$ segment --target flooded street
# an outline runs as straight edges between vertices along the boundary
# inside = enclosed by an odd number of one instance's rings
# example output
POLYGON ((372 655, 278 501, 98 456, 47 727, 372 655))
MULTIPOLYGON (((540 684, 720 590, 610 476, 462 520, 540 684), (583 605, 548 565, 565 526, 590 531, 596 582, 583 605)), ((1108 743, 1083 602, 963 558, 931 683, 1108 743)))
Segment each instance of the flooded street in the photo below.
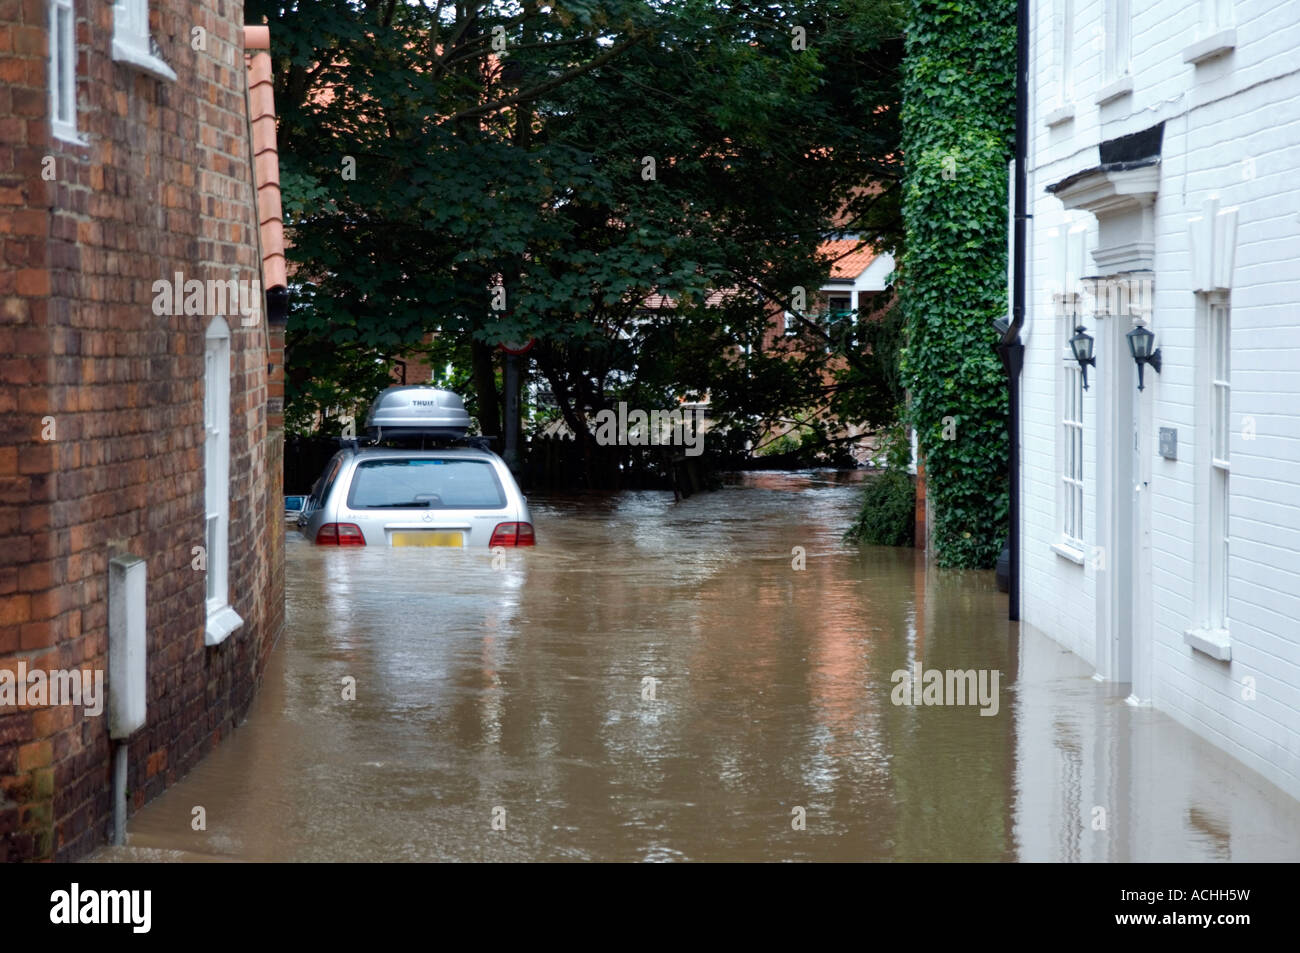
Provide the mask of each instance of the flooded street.
POLYGON ((459 550, 319 549, 288 533, 288 623, 248 719, 180 782, 130 818, 128 847, 102 849, 96 859, 387 860, 526 860, 1183 861, 1300 859, 1300 804, 1157 711, 1132 707, 1091 678, 1091 667, 1037 633, 1009 623, 992 574, 927 571, 920 552, 846 545, 839 536, 856 510, 859 490, 841 474, 772 473, 675 503, 668 492, 625 492, 600 497, 531 499, 539 546, 498 557, 459 550), (932 668, 997 672, 996 693, 989 704, 894 704, 895 671, 932 668), (191 830, 194 807, 205 809, 206 831, 191 830))

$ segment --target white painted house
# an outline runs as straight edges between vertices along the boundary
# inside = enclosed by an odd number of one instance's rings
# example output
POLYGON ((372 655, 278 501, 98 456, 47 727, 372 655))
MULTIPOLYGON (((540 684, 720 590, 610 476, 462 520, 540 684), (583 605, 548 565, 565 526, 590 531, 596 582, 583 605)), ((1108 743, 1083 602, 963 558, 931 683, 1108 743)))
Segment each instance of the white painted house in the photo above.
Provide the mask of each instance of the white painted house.
MULTIPOLYGON (((875 311, 875 298, 885 292, 895 270, 894 258, 890 252, 879 253, 863 244, 858 236, 827 240, 819 247, 819 254, 832 262, 826 282, 819 287, 816 297, 821 301, 820 308, 831 315, 856 311, 865 316, 875 311)), ((786 334, 798 333, 799 326, 790 313, 784 312, 786 334)))
POLYGON ((1135 704, 1155 706, 1300 799, 1300 1, 1282 0, 1032 0, 1029 79, 1027 312, 1022 393, 1021 619, 1078 654, 1135 704), (1143 368, 1143 390, 1126 335, 1139 323, 1152 331, 1162 363, 1143 368), (1095 366, 1087 366, 1087 390, 1069 343, 1078 325, 1095 339, 1095 366))

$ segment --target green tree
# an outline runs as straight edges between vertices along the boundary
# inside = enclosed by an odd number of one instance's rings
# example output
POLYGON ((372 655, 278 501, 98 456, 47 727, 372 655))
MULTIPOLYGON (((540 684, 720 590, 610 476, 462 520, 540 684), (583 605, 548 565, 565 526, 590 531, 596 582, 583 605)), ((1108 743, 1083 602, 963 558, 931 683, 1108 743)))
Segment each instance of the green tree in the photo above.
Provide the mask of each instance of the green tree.
POLYGON ((827 274, 817 246, 839 228, 886 249, 900 240, 898 165, 901 4, 858 1, 735 5, 700 0, 552 5, 467 4, 430 8, 394 2, 252 3, 248 13, 272 19, 287 213, 302 292, 290 318, 288 401, 313 406, 369 396, 384 361, 415 348, 467 372, 475 410, 488 434, 500 430, 496 342, 535 337, 534 366, 548 380, 571 427, 586 440, 585 414, 629 397, 652 407, 680 394, 709 392, 716 409, 747 426, 831 401, 854 415, 887 418, 893 405, 863 394, 889 394, 892 346, 887 334, 828 343, 848 364, 829 390, 820 381, 825 354, 792 359, 764 343, 769 311, 797 286, 815 289, 827 274), (668 293, 676 303, 671 315, 646 316, 643 302, 650 293, 668 293))

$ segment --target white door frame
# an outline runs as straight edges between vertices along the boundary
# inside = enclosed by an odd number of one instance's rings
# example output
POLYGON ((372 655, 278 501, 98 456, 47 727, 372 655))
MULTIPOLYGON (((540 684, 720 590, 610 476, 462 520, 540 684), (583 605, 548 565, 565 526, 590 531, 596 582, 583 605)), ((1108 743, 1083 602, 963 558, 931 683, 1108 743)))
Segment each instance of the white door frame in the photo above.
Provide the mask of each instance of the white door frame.
MULTIPOLYGON (((1095 295, 1097 378, 1099 385, 1097 414, 1096 509, 1095 606, 1095 677, 1128 694, 1131 702, 1143 703, 1151 698, 1151 662, 1152 654, 1150 528, 1151 397, 1157 375, 1147 368, 1144 392, 1137 392, 1137 371, 1125 338, 1132 325, 1134 305, 1150 320, 1151 284, 1146 284, 1147 296, 1134 302, 1127 293, 1095 295)), ((1138 166, 1102 166, 1065 179, 1051 190, 1066 208, 1087 210, 1098 219, 1098 240, 1091 255, 1101 274, 1119 280, 1121 289, 1131 288, 1130 278, 1151 280, 1154 276, 1154 210, 1160 175, 1159 163, 1148 162, 1138 166)))
POLYGON ((1137 368, 1127 345, 1127 333, 1132 329, 1136 298, 1127 291, 1140 286, 1148 309, 1151 292, 1150 273, 1124 273, 1102 279, 1126 291, 1109 299, 1100 296, 1097 310, 1099 395, 1096 472, 1099 557, 1093 561, 1097 574, 1096 655, 1097 677, 1127 693, 1131 704, 1147 704, 1151 696, 1152 628, 1151 605, 1151 504, 1149 491, 1153 448, 1151 398, 1156 375, 1150 367, 1145 371, 1145 389, 1139 393, 1137 368))
POLYGON ((1136 375, 1132 359, 1127 353, 1125 318, 1107 310, 1102 296, 1097 311, 1098 337, 1096 377, 1100 386, 1098 414, 1096 480, 1099 548, 1094 563, 1097 572, 1096 665, 1098 678, 1126 687, 1132 681, 1133 583, 1136 570, 1133 528, 1135 508, 1133 469, 1133 446, 1136 375))

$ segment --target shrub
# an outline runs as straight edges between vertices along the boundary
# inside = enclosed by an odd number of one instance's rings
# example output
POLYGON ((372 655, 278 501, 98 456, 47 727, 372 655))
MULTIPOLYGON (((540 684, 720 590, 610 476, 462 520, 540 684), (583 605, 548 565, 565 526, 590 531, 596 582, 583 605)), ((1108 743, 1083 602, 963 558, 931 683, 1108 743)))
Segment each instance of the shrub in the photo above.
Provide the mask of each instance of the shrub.
POLYGON ((915 518, 915 486, 912 478, 905 470, 891 469, 869 479, 864 488, 860 510, 854 522, 844 535, 847 541, 890 546, 911 546, 914 540, 915 518))

